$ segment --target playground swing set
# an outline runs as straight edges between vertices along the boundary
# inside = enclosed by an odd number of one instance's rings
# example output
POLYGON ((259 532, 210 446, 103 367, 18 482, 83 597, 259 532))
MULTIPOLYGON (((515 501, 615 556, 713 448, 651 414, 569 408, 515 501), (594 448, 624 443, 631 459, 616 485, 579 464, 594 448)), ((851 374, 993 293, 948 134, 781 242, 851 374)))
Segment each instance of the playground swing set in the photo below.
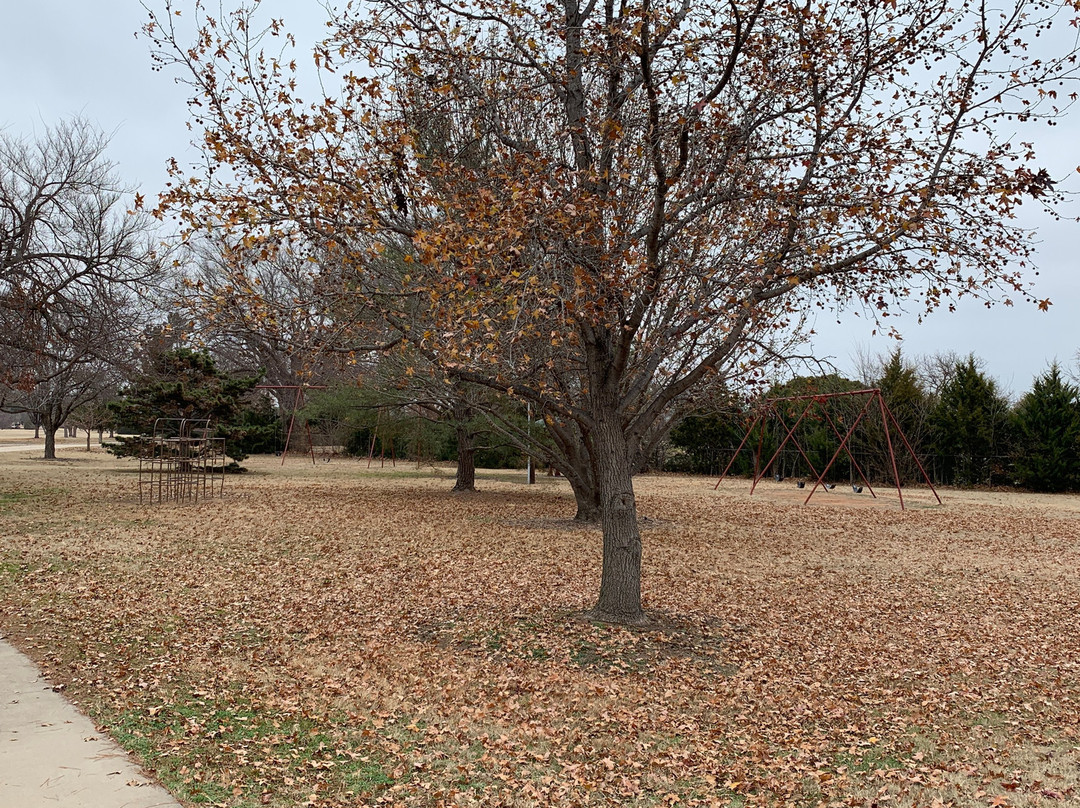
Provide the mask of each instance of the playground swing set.
MULTIPOLYGON (((853 492, 860 493, 864 488, 876 499, 876 493, 848 445, 858 428, 872 412, 880 415, 889 462, 902 511, 905 506, 897 464, 893 437, 898 438, 917 467, 922 477, 939 504, 943 504, 929 477, 884 399, 880 389, 873 388, 846 392, 793 396, 767 399, 762 403, 733 456, 714 486, 716 490, 757 428, 758 442, 755 454, 755 471, 750 489, 751 496, 758 484, 773 468, 774 464, 788 445, 792 445, 808 468, 813 484, 803 504, 807 504, 819 488, 832 489, 833 485, 825 483, 827 476, 842 453, 846 453, 853 476, 857 472, 863 486, 852 483, 853 492), (819 474, 797 436, 797 429, 813 412, 818 413, 821 421, 827 424, 840 444, 819 474), (764 465, 759 464, 764 447, 765 425, 767 421, 774 423, 784 435, 776 449, 764 465), (841 430, 842 419, 834 418, 830 408, 842 400, 861 405, 845 432, 841 430), (803 405, 801 412, 789 426, 783 410, 795 412, 803 405)), ((783 480, 783 474, 775 474, 777 481, 783 480)), ((806 480, 799 483, 800 488, 805 487, 806 480)))
MULTIPOLYGON (((281 465, 284 465, 286 459, 296 423, 297 412, 303 409, 305 403, 304 394, 305 390, 312 389, 321 390, 327 387, 319 385, 257 385, 255 389, 272 391, 276 394, 281 391, 290 391, 294 393, 292 407, 281 453, 281 465)), ((314 442, 309 420, 304 419, 304 426, 308 441, 308 448, 312 463, 315 464, 314 442)))
MULTIPOLYGON (((296 427, 297 415, 305 405, 304 390, 324 390, 326 386, 316 385, 259 385, 255 389, 274 391, 293 391, 293 404, 285 433, 283 447, 281 451, 282 465, 285 463, 296 427)), ((375 459, 376 443, 380 448, 380 467, 384 467, 387 459, 387 441, 389 444, 389 457, 392 467, 396 468, 397 457, 395 447, 395 440, 392 434, 379 441, 382 416, 380 409, 371 438, 367 460, 367 468, 370 469, 375 459)), ((315 465, 315 443, 310 422, 304 418, 303 425, 308 441, 308 454, 315 465)), ((417 469, 421 463, 419 451, 417 451, 417 469)), ((419 436, 416 441, 419 450, 419 436)), ((329 455, 324 459, 329 461, 329 455)))

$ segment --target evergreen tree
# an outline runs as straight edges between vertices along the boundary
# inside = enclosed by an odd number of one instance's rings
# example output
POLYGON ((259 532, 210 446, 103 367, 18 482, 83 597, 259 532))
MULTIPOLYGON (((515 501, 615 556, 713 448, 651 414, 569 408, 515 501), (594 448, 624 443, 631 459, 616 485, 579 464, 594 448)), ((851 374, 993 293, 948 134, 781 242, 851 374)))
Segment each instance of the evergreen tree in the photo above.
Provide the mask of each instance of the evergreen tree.
MULTIPOLYGON (((848 398, 840 398, 827 403, 805 400, 777 403, 777 410, 784 422, 773 422, 767 425, 768 432, 763 443, 763 463, 767 462, 790 428, 798 426, 793 434, 793 440, 787 443, 771 468, 770 473, 786 476, 814 476, 821 474, 835 455, 835 461, 829 470, 827 480, 847 480, 852 476, 849 454, 854 448, 850 442, 838 456, 842 437, 855 421, 860 403, 848 398), (809 468, 796 446, 796 441, 814 468, 809 468)), ((857 391, 866 387, 862 383, 834 374, 817 376, 801 376, 770 388, 765 397, 780 399, 799 396, 819 396, 857 391)))
POLYGON ((1080 390, 1062 379, 1059 366, 1055 362, 1046 373, 1035 380, 1033 388, 1021 401, 1014 414, 1017 443, 1015 466, 1021 484, 1034 490, 1055 492, 1080 489, 1080 390))
POLYGON ((931 416, 932 443, 939 457, 941 476, 946 483, 959 485, 992 484, 1006 479, 1006 470, 1001 459, 1010 453, 1009 402, 998 392, 996 382, 981 371, 973 354, 957 365, 954 374, 942 389, 938 403, 931 416))
MULTIPOLYGON (((746 415, 734 407, 723 412, 703 413, 689 415, 680 420, 670 433, 670 443, 678 452, 668 459, 667 470, 700 474, 719 474, 731 459, 734 451, 743 439, 747 428, 746 415)), ((738 475, 754 473, 753 452, 759 443, 755 440, 747 440, 747 446, 731 466, 730 474, 738 475)))
MULTIPOLYGON (((177 435, 181 419, 199 420, 209 419, 217 437, 225 437, 227 455, 238 461, 246 458, 245 443, 248 434, 242 423, 247 417, 249 427, 256 426, 264 432, 267 427, 263 419, 243 414, 247 404, 245 400, 258 382, 261 374, 249 375, 222 372, 209 354, 186 348, 177 348, 150 355, 148 366, 121 395, 120 399, 110 405, 116 412, 118 421, 124 428, 146 435, 159 434, 170 436, 177 435)), ((138 454, 141 444, 139 439, 129 440, 119 439, 118 443, 110 446, 110 451, 121 456, 138 454)))
MULTIPOLYGON (((918 456, 925 448, 929 399, 915 368, 904 360, 898 347, 881 368, 880 376, 874 382, 912 449, 918 456)), ((868 473, 875 479, 892 479, 893 473, 888 454, 888 443, 878 417, 869 420, 860 440, 867 448, 872 459, 868 473)), ((909 479, 920 479, 921 475, 899 436, 895 434, 895 426, 890 424, 890 437, 901 483, 909 479)))

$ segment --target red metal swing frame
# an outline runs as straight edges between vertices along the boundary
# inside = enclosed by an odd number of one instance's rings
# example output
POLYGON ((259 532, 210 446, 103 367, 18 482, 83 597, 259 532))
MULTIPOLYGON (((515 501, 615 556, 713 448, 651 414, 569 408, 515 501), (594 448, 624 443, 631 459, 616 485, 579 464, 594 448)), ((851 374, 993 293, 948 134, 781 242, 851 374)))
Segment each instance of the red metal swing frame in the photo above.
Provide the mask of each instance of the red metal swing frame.
MULTIPOLYGON (((802 504, 808 504, 814 493, 824 485, 824 479, 842 452, 846 451, 854 469, 871 495, 876 499, 876 494, 847 445, 854 432, 875 403, 881 415, 892 470, 901 509, 905 509, 890 426, 890 422, 939 504, 943 504, 925 469, 912 448, 897 420, 886 403, 880 389, 872 388, 853 391, 774 398, 764 400, 741 442, 714 487, 718 488, 756 427, 768 418, 777 420, 783 428, 788 426, 778 404, 807 402, 801 413, 787 431, 779 446, 767 462, 755 473, 751 488, 751 495, 786 445, 792 443, 816 478, 813 487, 802 504), (820 405, 820 411, 841 444, 819 475, 794 433, 815 405, 820 405), (828 404, 834 399, 860 397, 866 397, 858 415, 843 435, 829 412, 828 404)), ((764 429, 760 434, 756 457, 760 459, 764 437, 764 429)))
MULTIPOLYGON (((323 385, 257 385, 255 389, 264 390, 280 391, 285 390, 294 391, 296 394, 293 400, 293 406, 282 453, 281 466, 285 463, 294 427, 297 411, 304 407, 304 391, 308 389, 322 390, 327 388, 323 385)), ((304 424, 309 442, 309 452, 313 464, 315 464, 314 447, 309 423, 305 420, 304 424)))

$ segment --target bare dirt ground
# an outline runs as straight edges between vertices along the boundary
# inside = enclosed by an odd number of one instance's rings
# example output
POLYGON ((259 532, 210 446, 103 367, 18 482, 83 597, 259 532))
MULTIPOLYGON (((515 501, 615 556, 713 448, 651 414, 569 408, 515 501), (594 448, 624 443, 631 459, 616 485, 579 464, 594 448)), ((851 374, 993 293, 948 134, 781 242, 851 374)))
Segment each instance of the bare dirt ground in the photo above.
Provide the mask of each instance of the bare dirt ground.
POLYGON ((595 597, 599 573, 600 531, 571 522, 573 500, 565 481, 546 478, 530 489, 522 472, 481 473, 476 495, 451 495, 452 469, 366 468, 366 461, 248 460, 251 473, 227 479, 224 499, 183 506, 139 507, 132 463, 71 448, 55 464, 0 454, 0 628, 186 803, 233 806, 472 805, 1064 806, 1080 804, 1080 497, 944 491, 944 508, 926 491, 905 491, 906 512, 885 489, 876 500, 840 487, 801 505, 807 491, 767 482, 750 498, 748 482, 653 476, 637 479, 645 548, 643 593, 657 627, 630 631, 578 619, 595 597))

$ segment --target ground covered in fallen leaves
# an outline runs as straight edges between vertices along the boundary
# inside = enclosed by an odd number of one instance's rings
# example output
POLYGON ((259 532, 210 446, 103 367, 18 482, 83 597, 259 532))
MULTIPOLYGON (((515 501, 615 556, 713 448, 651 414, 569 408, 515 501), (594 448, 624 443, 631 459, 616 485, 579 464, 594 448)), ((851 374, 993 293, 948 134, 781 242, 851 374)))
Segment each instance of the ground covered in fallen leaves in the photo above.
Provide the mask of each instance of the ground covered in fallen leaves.
POLYGON ((877 500, 837 488, 801 505, 806 492, 769 481, 750 497, 747 482, 647 476, 636 480, 645 548, 643 589, 654 628, 629 630, 582 620, 599 586, 600 531, 571 522, 573 498, 561 479, 526 487, 520 473, 481 474, 479 494, 452 494, 450 470, 366 468, 366 462, 251 459, 249 474, 228 478, 223 499, 162 508, 138 505, 135 464, 69 448, 51 465, 20 451, 0 454, 0 629, 186 804, 233 806, 476 805, 1043 806, 1080 804, 1080 498, 948 491, 940 508, 927 491, 906 491, 906 512, 884 491, 877 500))

